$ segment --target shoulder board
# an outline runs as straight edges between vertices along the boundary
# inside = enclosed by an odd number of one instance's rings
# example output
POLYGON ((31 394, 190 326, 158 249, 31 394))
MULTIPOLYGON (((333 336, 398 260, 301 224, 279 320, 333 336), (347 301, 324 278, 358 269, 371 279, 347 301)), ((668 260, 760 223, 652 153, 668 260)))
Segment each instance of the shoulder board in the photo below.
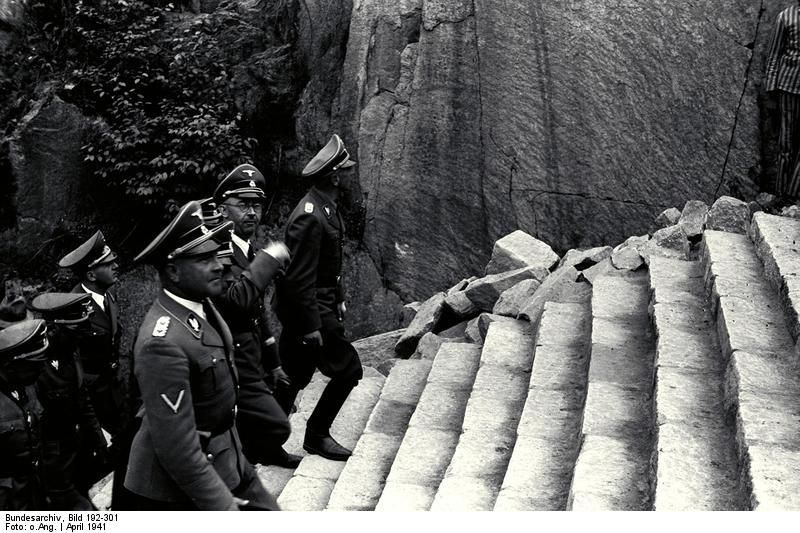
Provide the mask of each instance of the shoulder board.
POLYGON ((166 316, 161 316, 157 321, 152 332, 152 337, 165 337, 170 324, 170 317, 166 316))
POLYGON ((314 209, 314 204, 311 202, 306 202, 304 208, 304 212, 307 213, 313 213, 314 209))

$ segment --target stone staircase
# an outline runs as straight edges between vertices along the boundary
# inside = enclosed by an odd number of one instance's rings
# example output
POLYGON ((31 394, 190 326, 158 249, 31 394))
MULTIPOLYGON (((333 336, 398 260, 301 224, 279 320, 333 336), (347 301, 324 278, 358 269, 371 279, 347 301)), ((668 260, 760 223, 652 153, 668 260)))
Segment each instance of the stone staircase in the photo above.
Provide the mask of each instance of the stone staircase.
MULTIPOLYGON (((357 388, 333 430, 335 435, 355 447, 352 459, 342 464, 307 456, 288 482, 269 480, 283 469, 260 470, 286 510, 462 511, 485 510, 800 510, 800 369, 795 345, 800 331, 800 222, 759 213, 753 218, 751 236, 705 230, 694 261, 651 256, 648 266, 634 271, 610 269, 594 279, 590 298, 582 302, 546 302, 537 327, 525 320, 501 320, 490 322, 484 340, 447 339, 432 358, 399 361, 384 380, 373 373, 357 388)), ((311 387, 292 420, 299 439, 305 417, 318 391, 311 387)))
MULTIPOLYGON (((541 285, 555 296, 517 315, 531 320, 504 318, 484 313, 448 337, 427 336, 414 358, 397 361, 385 377, 369 367, 331 429, 335 437, 355 451, 346 463, 306 455, 297 470, 258 466, 260 476, 285 510, 382 511, 664 510, 800 510, 800 365, 797 348, 800 326, 800 221, 756 212, 747 235, 705 229, 687 260, 650 254, 647 265, 631 270, 607 266, 579 279, 580 291, 551 289, 578 270, 541 285)), ((291 420, 293 433, 285 449, 303 456, 302 441, 306 421, 326 382, 317 375, 304 393, 291 420)))

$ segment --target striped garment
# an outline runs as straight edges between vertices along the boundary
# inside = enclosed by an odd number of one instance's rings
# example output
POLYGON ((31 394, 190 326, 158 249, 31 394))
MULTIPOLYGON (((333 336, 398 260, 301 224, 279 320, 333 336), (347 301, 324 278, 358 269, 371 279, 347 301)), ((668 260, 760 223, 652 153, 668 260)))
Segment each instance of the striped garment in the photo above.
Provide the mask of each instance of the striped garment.
POLYGON ((776 187, 776 193, 784 196, 795 197, 800 196, 800 157, 800 99, 800 95, 781 91, 779 97, 780 126, 778 164, 776 187))
POLYGON ((766 66, 765 83, 766 91, 778 91, 780 122, 778 165, 775 193, 779 195, 797 198, 800 194, 800 7, 792 5, 779 13, 773 33, 766 66))
POLYGON ((800 94, 800 7, 793 6, 785 9, 778 15, 770 46, 766 69, 766 80, 765 87, 766 91, 779 90, 796 94, 800 94))

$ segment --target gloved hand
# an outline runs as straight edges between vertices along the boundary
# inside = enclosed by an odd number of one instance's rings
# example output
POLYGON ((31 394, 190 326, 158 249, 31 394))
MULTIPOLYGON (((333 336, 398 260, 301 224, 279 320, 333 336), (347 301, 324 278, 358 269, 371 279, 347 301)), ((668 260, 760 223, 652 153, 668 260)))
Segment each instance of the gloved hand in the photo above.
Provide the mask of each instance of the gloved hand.
POLYGON ((283 266, 287 265, 290 260, 290 255, 288 247, 283 242, 277 241, 270 241, 263 249, 263 251, 275 259, 283 266))
POLYGON ((271 390, 276 390, 279 388, 283 388, 288 387, 291 383, 291 381, 281 366, 277 367, 268 372, 268 384, 271 390))
POLYGON ((249 500, 242 499, 235 496, 233 496, 233 500, 232 504, 228 507, 227 511, 239 511, 243 507, 249 505, 249 500))
POLYGON ((304 335, 302 340, 303 344, 314 346, 323 347, 323 339, 320 330, 315 330, 315 331, 308 333, 304 335))

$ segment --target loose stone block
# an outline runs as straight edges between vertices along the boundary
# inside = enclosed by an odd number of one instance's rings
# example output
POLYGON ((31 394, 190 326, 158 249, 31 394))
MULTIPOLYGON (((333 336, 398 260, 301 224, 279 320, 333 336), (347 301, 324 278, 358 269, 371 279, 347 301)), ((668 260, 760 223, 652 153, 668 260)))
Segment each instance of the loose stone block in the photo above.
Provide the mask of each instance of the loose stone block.
POLYGON ((529 267, 539 267, 548 270, 557 263, 559 257, 550 246, 520 230, 518 230, 496 241, 493 250, 491 259, 486 268, 486 275, 495 274, 510 270, 529 267))
POLYGON ((574 267, 565 267, 557 270, 547 277, 526 306, 520 311, 518 319, 527 320, 535 327, 537 326, 546 302, 553 301, 564 303, 579 303, 588 301, 591 297, 592 286, 587 283, 577 281, 579 273, 574 267))
POLYGON ((683 230, 688 239, 693 240, 698 240, 701 238, 705 223, 705 219, 709 209, 707 203, 697 200, 688 200, 685 205, 677 223, 683 230))
POLYGON ((682 214, 680 210, 675 207, 671 207, 663 211, 655 218, 654 223, 654 228, 655 230, 670 226, 676 224, 679 220, 682 214))
POLYGON ((750 212, 748 204, 735 198, 727 196, 722 196, 716 200, 707 213, 705 225, 706 229, 722 231, 733 233, 746 234, 750 221, 750 212))
POLYGON ((546 278, 549 274, 548 270, 541 267, 527 267, 486 276, 470 283, 464 292, 467 298, 481 311, 491 311, 495 305, 501 293, 522 281, 528 279, 533 279, 540 282, 546 278))
POLYGON ((434 329, 442 315, 445 297, 444 293, 438 293, 429 299, 421 305, 416 315, 407 328, 395 346, 395 352, 401 357, 408 357, 413 354, 421 337, 434 329))
POLYGON ((534 279, 529 279, 520 282, 503 292, 498 299, 493 309, 493 314, 501 315, 516 318, 520 311, 532 297, 541 284, 540 282, 534 279))
POLYGON ((559 262, 557 267, 573 266, 579 271, 583 271, 607 259, 610 259, 613 248, 609 246, 604 246, 585 249, 570 249, 559 262))

